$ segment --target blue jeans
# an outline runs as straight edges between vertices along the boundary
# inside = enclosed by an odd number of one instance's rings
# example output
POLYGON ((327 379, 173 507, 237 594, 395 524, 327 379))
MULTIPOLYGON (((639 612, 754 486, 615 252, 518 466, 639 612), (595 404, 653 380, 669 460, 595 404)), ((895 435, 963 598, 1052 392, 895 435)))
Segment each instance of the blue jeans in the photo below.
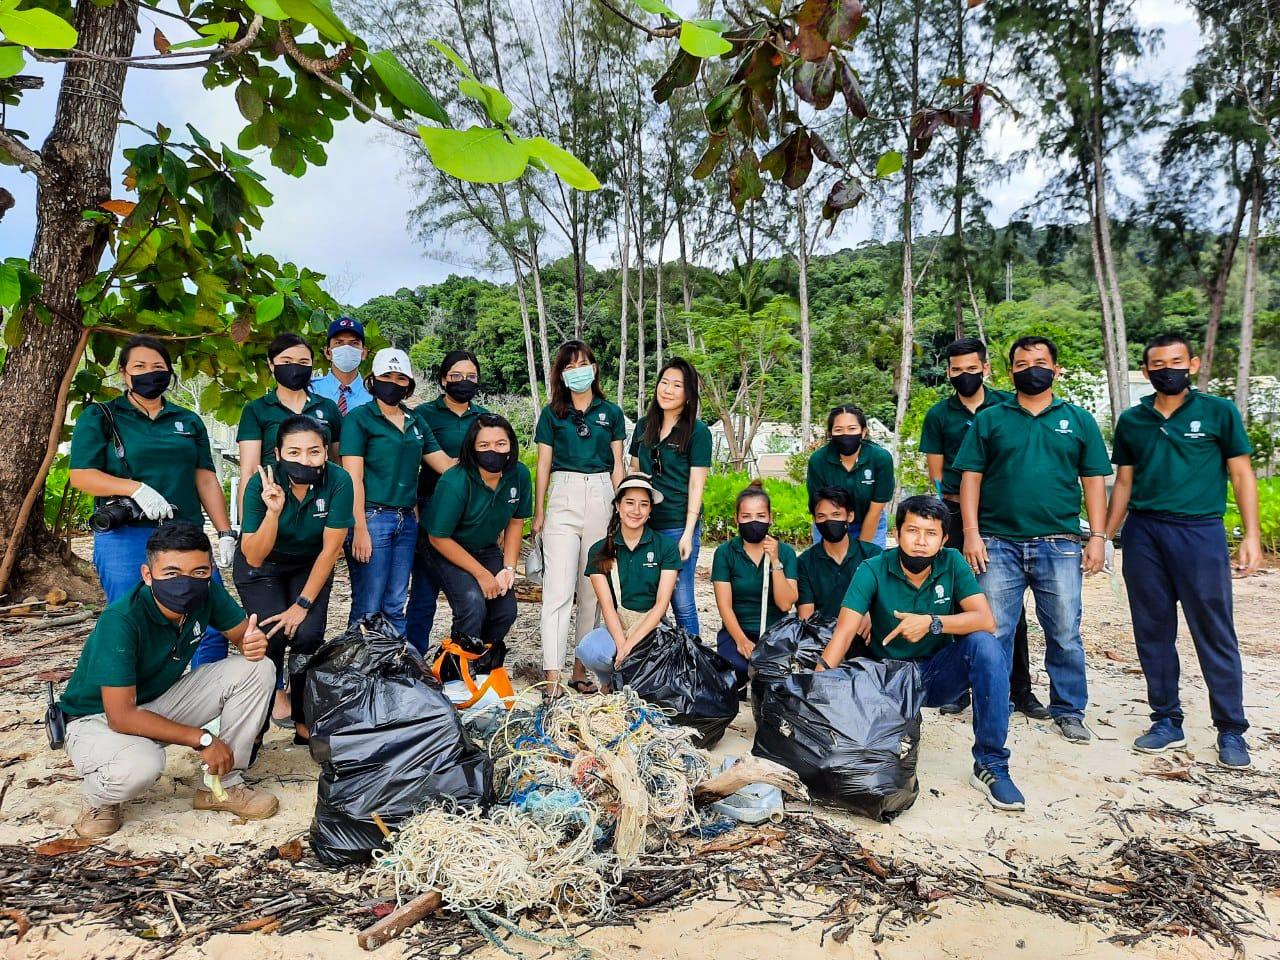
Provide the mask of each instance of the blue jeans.
MULTIPOLYGON (((882 549, 886 549, 887 541, 888 515, 888 504, 881 513, 872 542, 882 549)), ((812 542, 816 544, 822 542, 822 537, 815 523, 812 527, 812 542)), ((859 537, 860 529, 852 529, 852 523, 850 533, 855 539, 859 537)))
POLYGON ((369 563, 356 562, 348 549, 347 557, 352 596, 349 626, 367 616, 381 612, 387 617, 398 632, 404 634, 406 626, 405 610, 418 530, 418 526, 411 510, 380 507, 366 508, 365 515, 372 546, 369 563))
POLYGON ((991 770, 1007 770, 1010 753, 1006 746, 1010 709, 1009 679, 1012 653, 1011 643, 1003 643, 989 632, 976 632, 958 637, 929 657, 918 661, 925 688, 926 706, 936 707, 955 702, 967 690, 972 689, 972 707, 974 738, 973 754, 975 761, 991 770))
MULTIPOLYGON (((717 634, 717 651, 733 666, 739 686, 746 685, 750 661, 742 656, 729 632, 722 627, 717 634)), ((759 636, 744 630, 745 636, 754 643, 758 642, 759 636)))
POLYGON ((617 651, 616 644, 607 627, 602 626, 591 630, 578 644, 575 651, 575 657, 587 668, 595 673, 601 686, 609 683, 614 669, 614 663, 617 651))
MULTIPOLYGON (((141 581, 140 567, 146 563, 146 541, 157 531, 155 527, 130 525, 94 534, 94 546, 92 560, 108 603, 114 603, 141 581)), ((191 669, 226 658, 228 647, 227 638, 219 631, 209 628, 204 633, 190 663, 191 669)), ((219 584, 223 582, 217 566, 213 564, 213 577, 219 584)))
MULTIPOLYGON (((672 597, 671 606, 677 625, 685 629, 697 637, 700 633, 700 626, 695 597, 695 580, 697 561, 700 549, 702 526, 700 520, 694 528, 692 538, 692 548, 689 556, 680 569, 672 597)), ((660 535, 678 542, 684 533, 684 527, 656 530, 660 535)))
POLYGON ((997 637, 1011 659, 1015 633, 1026 590, 1029 586, 1034 596, 1037 618, 1043 629, 1046 640, 1045 665, 1050 677, 1050 710, 1053 716, 1083 719, 1088 700, 1085 659, 1080 632, 1082 575, 1080 565, 1082 556, 1080 543, 1067 538, 1038 538, 1023 542, 983 536, 989 559, 986 571, 978 576, 979 583, 990 604, 997 623, 997 637))
MULTIPOLYGON (((428 649, 441 585, 435 577, 432 565, 428 562, 426 551, 416 550, 411 575, 406 615, 407 621, 405 635, 410 644, 421 653, 425 654, 428 649)), ((418 517, 424 517, 431 499, 425 497, 418 500, 418 517)))

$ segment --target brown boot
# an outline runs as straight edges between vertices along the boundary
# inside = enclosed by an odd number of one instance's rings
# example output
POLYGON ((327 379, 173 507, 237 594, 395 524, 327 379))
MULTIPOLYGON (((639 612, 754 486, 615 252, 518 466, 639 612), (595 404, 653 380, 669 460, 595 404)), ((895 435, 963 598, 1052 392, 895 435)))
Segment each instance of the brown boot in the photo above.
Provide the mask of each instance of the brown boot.
POLYGON ((270 818, 277 812, 279 805, 277 797, 267 791, 254 789, 241 784, 226 788, 227 799, 219 802, 209 790, 203 789, 198 790, 193 800, 193 808, 197 810, 225 811, 247 820, 258 820, 270 818))
POLYGON ((104 838, 113 834, 121 828, 123 820, 121 806, 117 804, 100 806, 85 806, 74 825, 75 832, 82 838, 91 839, 104 838))

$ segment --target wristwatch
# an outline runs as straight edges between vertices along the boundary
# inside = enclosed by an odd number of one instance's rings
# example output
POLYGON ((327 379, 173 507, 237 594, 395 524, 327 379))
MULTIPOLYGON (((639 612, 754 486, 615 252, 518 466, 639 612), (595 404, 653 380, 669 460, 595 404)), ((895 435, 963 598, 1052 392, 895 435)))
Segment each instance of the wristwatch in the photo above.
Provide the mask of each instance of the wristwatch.
POLYGON ((294 602, 295 604, 304 610, 310 610, 312 607, 312 602, 300 594, 294 602))
POLYGON ((215 739, 214 735, 209 730, 202 730, 197 749, 202 750, 206 749, 211 746, 215 739))
POLYGON ((511 565, 506 565, 503 569, 510 572, 514 574, 516 570, 515 566, 511 565))
POLYGON ((930 634, 935 635, 940 635, 943 631, 943 624, 941 618, 936 615, 931 615, 931 621, 929 629, 930 634))

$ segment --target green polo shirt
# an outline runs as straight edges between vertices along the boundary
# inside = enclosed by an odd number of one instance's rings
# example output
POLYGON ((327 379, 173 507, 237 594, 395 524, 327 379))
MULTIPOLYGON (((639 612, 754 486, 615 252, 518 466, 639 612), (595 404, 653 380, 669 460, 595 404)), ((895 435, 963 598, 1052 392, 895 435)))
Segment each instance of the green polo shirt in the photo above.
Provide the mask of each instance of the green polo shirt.
MULTIPOLYGON (((97 469, 113 476, 141 481, 163 495, 175 508, 174 518, 202 525, 204 520, 196 485, 196 470, 215 471, 207 430, 197 413, 165 400, 154 421, 122 395, 108 402, 130 469, 126 471, 115 450, 110 426, 100 407, 95 404, 84 408, 73 431, 70 455, 70 469, 97 469)), ((136 525, 155 525, 145 520, 136 525)), ((95 502, 101 504, 106 498, 96 498, 95 502)))
POLYGON ((1017 541, 1068 533, 1078 535, 1081 500, 1080 477, 1109 476, 1112 471, 1106 448, 1096 421, 1085 409, 1055 397, 1050 405, 1037 416, 1026 411, 1015 398, 982 411, 967 434, 955 462, 955 470, 982 473, 979 519, 981 534, 1017 541))
POLYGON ((552 447, 552 471, 564 471, 588 474, 611 473, 615 467, 611 443, 625 440, 625 418, 619 406, 596 396, 583 415, 590 432, 587 438, 580 437, 572 416, 557 417, 549 404, 544 407, 537 422, 534 438, 536 443, 552 447))
POLYGON ((943 548, 920 587, 916 588, 908 579, 899 562, 899 549, 894 547, 863 563, 855 573, 841 605, 857 613, 871 613, 871 647, 873 654, 882 659, 911 659, 929 656, 954 639, 950 634, 926 635, 914 645, 900 635, 885 646, 882 640, 901 623, 894 611, 945 616, 961 611, 961 601, 981 592, 975 576, 961 553, 953 548, 943 548))
MULTIPOLYGON (((682 563, 676 541, 656 533, 646 526, 634 550, 627 546, 620 529, 614 536, 618 581, 622 593, 621 606, 629 610, 643 612, 652 609, 655 604, 662 571, 680 571, 682 563)), ((586 567, 586 575, 609 575, 600 567, 598 557, 606 541, 602 539, 590 547, 586 567)), ((619 602, 615 595, 615 605, 619 602)))
MULTIPOLYGON (((314 560, 322 550, 324 529, 346 530, 354 526, 353 507, 353 487, 349 474, 337 464, 327 463, 324 483, 308 488, 301 502, 294 496, 292 484, 283 477, 276 478, 285 491, 285 504, 277 522, 277 537, 273 548, 268 557, 268 561, 291 563, 314 560)), ((255 533, 261 526, 267 512, 261 496, 262 478, 256 474, 246 483, 242 523, 243 533, 255 533)))
POLYGON ((925 415, 919 449, 924 454, 941 454, 943 458, 942 489, 945 494, 958 495, 960 486, 961 474, 954 467, 954 461, 976 413, 1011 399, 1013 395, 984 385, 984 399, 975 412, 971 412, 964 404, 959 395, 955 393, 933 405, 925 415))
POLYGON ((864 439, 853 468, 846 470, 839 455, 830 443, 815 451, 809 458, 806 481, 809 497, 809 507, 811 513, 816 502, 817 491, 823 487, 832 486, 844 489, 850 493, 855 502, 855 516, 853 522, 856 538, 858 526, 867 513, 872 502, 887 503, 892 499, 895 485, 892 457, 888 451, 868 439, 864 439))
MULTIPOLYGON (((463 414, 457 414, 448 407, 443 394, 435 399, 414 408, 414 413, 429 426, 440 449, 455 460, 459 455, 463 440, 475 419, 489 410, 473 402, 463 414)), ((429 498, 434 492, 440 475, 424 463, 419 474, 418 498, 429 498)))
POLYGON ((425 515, 420 519, 420 526, 429 536, 452 539, 470 551, 495 545, 511 519, 532 517, 532 485, 528 468, 519 462, 506 471, 494 489, 490 489, 476 471, 469 470, 460 464, 449 469, 441 476, 425 515))
POLYGON ((855 572, 864 561, 881 554, 882 550, 877 544, 850 537, 844 560, 839 564, 829 555, 823 543, 816 543, 799 556, 797 564, 799 594, 797 604, 815 604, 815 615, 831 618, 837 617, 844 597, 855 572))
MULTIPOLYGON (((280 401, 275 389, 247 404, 243 409, 237 433, 237 442, 258 440, 262 442, 261 461, 264 465, 276 463, 277 436, 281 424, 296 413, 280 401)), ((327 443, 339 442, 341 433, 342 417, 336 404, 330 399, 309 392, 302 413, 318 420, 326 428, 325 439, 327 443)))
MULTIPOLYGON (((731 585, 733 610, 741 628, 749 635, 758 635, 760 631, 760 616, 763 585, 763 562, 758 566, 747 556, 741 536, 735 536, 720 546, 714 553, 711 578, 713 582, 727 582, 731 585)), ((779 555, 786 579, 797 580, 797 555, 788 544, 779 542, 779 555)), ((772 602, 772 583, 766 617, 766 629, 785 614, 772 602)))
POLYGON ((660 440, 655 448, 644 441, 645 421, 641 419, 633 433, 629 450, 630 456, 638 458, 641 471, 651 476, 653 485, 663 496, 663 502, 653 507, 649 523, 656 530, 684 529, 688 511, 690 474, 693 467, 709 468, 711 464, 712 440, 709 428, 700 420, 695 420, 691 436, 685 450, 681 450, 669 439, 660 440))
POLYGON ((1115 464, 1134 466, 1130 509, 1182 518, 1221 518, 1226 510, 1227 460, 1253 452, 1238 409, 1231 401, 1192 390, 1179 408, 1167 419, 1154 408, 1154 396, 1147 396, 1120 416, 1114 436, 1112 460, 1115 464))
POLYGON ((157 606, 148 587, 142 581, 102 612, 81 653, 61 700, 62 709, 72 718, 104 713, 100 687, 136 687, 136 702, 144 707, 170 689, 184 673, 207 627, 226 631, 245 621, 245 612, 216 579, 204 604, 177 623, 167 620, 157 606))
POLYGON ((413 508, 416 504, 418 476, 423 456, 440 449, 430 428, 423 419, 406 409, 404 431, 397 428, 383 413, 376 400, 349 411, 344 420, 340 444, 340 455, 364 458, 365 507, 381 506, 397 508, 413 508))

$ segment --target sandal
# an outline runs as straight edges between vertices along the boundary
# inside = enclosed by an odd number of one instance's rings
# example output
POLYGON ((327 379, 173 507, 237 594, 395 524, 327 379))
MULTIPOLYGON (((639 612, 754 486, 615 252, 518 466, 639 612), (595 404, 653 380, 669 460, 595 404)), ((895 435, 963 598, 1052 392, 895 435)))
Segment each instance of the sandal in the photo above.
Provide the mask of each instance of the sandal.
POLYGON ((566 685, 581 695, 588 696, 598 694, 600 691, 598 687, 594 682, 587 678, 579 678, 571 681, 566 685))

